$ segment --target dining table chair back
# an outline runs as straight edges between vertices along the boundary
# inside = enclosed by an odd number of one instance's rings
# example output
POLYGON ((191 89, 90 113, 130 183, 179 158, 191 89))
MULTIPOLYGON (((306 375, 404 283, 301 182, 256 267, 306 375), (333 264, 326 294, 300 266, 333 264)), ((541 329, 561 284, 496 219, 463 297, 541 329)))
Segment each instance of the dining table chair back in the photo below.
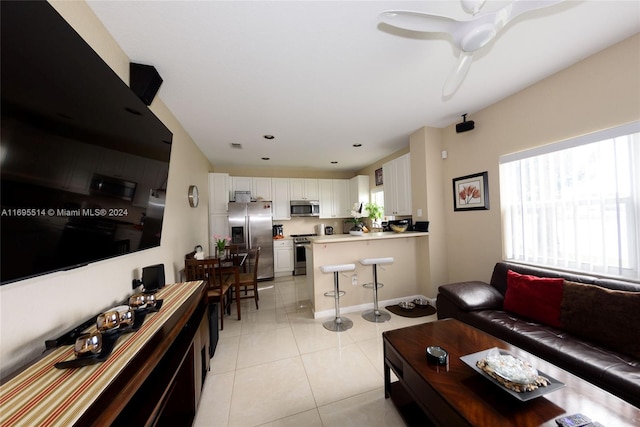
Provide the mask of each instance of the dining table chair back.
POLYGON ((220 329, 222 330, 224 326, 224 315, 228 305, 230 284, 217 279, 219 260, 215 259, 198 260, 194 259, 185 259, 185 273, 187 281, 202 280, 207 284, 207 297, 209 303, 218 302, 220 315, 220 329))
MULTIPOLYGON (((248 250, 247 258, 243 265, 243 270, 239 276, 238 291, 240 294, 240 299, 253 299, 257 310, 259 306, 258 278, 258 266, 260 254, 260 247, 248 250)), ((230 278, 226 281, 231 285, 234 285, 234 280, 230 278)))

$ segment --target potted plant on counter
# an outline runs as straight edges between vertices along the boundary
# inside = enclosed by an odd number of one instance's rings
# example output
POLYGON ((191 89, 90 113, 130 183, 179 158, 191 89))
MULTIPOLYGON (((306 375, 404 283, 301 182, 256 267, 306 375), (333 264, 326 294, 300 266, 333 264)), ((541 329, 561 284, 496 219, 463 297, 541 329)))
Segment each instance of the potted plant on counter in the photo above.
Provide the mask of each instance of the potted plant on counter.
POLYGON ((382 228, 378 222, 383 216, 383 207, 373 202, 364 204, 366 209, 368 218, 371 220, 371 228, 382 228))

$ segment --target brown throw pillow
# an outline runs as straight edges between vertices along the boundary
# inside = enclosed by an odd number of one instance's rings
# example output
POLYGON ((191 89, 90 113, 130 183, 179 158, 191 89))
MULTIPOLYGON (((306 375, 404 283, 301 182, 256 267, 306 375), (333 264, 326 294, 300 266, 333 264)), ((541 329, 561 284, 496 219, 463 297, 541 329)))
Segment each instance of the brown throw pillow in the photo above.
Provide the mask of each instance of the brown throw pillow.
POLYGON ((609 349, 640 359, 640 292, 633 292, 612 290, 593 285, 587 285, 569 281, 565 281, 561 309, 561 323, 566 331, 576 336, 601 345, 609 349))

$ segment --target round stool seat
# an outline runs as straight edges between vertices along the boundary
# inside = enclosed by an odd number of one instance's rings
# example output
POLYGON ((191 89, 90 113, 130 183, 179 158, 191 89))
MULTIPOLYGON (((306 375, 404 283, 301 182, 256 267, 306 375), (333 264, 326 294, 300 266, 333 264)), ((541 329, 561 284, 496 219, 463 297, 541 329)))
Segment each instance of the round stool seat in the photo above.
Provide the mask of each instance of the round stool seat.
POLYGON ((321 271, 324 273, 330 273, 347 271, 351 271, 355 270, 355 264, 342 264, 338 265, 328 265, 320 266, 321 271))
POLYGON ((361 259, 360 262, 363 265, 384 264, 387 264, 395 262, 393 257, 384 257, 382 258, 371 258, 361 259))

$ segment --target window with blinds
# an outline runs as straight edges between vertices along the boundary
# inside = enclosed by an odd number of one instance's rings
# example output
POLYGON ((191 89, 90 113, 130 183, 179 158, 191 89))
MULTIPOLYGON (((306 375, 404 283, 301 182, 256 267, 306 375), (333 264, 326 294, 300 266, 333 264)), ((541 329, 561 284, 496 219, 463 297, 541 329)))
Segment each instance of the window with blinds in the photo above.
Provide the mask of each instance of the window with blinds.
POLYGON ((506 260, 609 276, 616 276, 639 279, 640 247, 640 121, 623 126, 518 153, 500 157, 500 182, 504 256, 506 260))

